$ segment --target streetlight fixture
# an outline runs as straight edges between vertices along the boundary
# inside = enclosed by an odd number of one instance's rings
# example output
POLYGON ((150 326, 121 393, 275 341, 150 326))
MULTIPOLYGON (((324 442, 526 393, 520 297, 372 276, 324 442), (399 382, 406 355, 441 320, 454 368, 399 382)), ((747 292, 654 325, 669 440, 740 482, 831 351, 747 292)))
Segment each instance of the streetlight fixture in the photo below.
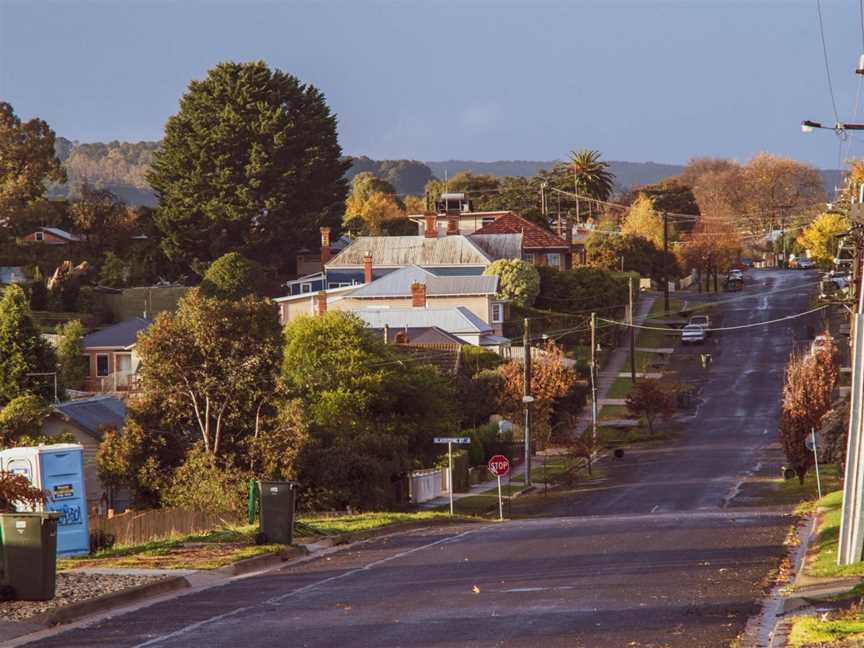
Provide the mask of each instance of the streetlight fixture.
POLYGON ((801 122, 801 131, 804 133, 809 133, 816 129, 831 130, 839 134, 849 130, 864 130, 864 124, 846 123, 838 122, 832 126, 823 125, 822 123, 810 120, 805 120, 801 122))

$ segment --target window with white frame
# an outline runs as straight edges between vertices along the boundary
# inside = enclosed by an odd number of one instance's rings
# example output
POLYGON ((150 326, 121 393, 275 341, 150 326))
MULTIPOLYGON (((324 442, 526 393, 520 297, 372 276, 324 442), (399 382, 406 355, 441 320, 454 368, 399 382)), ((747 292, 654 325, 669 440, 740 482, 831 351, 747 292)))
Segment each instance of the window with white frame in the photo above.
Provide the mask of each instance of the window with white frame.
POLYGON ((35 234, 35 240, 38 241, 43 241, 44 239, 44 233, 38 230, 35 234))
POLYGON ((535 263, 535 255, 532 253, 528 252, 524 252, 522 256, 523 260, 530 263, 535 263))
POLYGON ((102 377, 108 376, 110 372, 109 365, 109 354, 97 354, 96 358, 96 362, 97 376, 102 377))
POLYGON ((492 323, 502 323, 504 320, 504 303, 492 303, 492 323))
POLYGON ((300 288, 300 290, 301 294, 310 293, 312 292, 312 284, 310 283, 301 283, 300 288))
POLYGON ((353 284, 345 282, 344 282, 328 282, 328 289, 332 289, 346 287, 347 287, 353 284))
POLYGON ((547 265, 554 268, 559 269, 560 267, 561 255, 558 253, 547 253, 546 258, 547 265))

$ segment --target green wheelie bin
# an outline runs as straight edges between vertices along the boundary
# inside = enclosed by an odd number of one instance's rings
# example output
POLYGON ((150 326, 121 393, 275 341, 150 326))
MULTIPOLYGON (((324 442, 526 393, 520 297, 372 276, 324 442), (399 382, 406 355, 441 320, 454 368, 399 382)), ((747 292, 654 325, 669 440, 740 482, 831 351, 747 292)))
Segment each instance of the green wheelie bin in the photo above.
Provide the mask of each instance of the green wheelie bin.
POLYGON ((0 563, 0 582, 7 590, 11 588, 12 598, 19 600, 50 600, 55 596, 56 572, 57 521, 61 514, 54 512, 19 512, 0 514, 0 545, 2 549, 0 563))

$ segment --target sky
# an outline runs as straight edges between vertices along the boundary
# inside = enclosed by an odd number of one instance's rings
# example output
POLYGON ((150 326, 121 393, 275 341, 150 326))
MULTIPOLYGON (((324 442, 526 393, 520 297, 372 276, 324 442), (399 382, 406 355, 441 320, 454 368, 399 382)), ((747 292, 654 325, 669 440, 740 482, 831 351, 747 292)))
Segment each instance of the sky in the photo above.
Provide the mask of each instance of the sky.
MULTIPOLYGON (((683 163, 693 156, 728 157, 744 161, 761 151, 788 156, 825 168, 836 168, 841 160, 864 155, 864 136, 851 137, 841 148, 833 132, 800 133, 801 119, 835 122, 820 38, 816 0, 594 0, 329 0, 325 1, 195 0, 0 0, 0 101, 10 102, 19 116, 44 118, 59 135, 79 141, 157 140, 190 80, 203 78, 209 68, 222 61, 262 60, 322 89, 339 122, 340 141, 345 153, 381 159, 551 160, 565 158, 572 149, 592 148, 611 160, 683 163)), ((829 65, 840 121, 864 120, 855 106, 863 77, 853 74, 864 48, 864 34, 857 0, 822 0, 829 65)))

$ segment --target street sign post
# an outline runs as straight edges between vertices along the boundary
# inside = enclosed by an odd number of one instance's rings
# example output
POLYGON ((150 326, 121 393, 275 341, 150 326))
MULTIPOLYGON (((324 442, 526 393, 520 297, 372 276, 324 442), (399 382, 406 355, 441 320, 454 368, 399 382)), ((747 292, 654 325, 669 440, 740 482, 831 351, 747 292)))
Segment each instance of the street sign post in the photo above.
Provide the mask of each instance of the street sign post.
POLYGON ((488 463, 489 470, 497 479, 499 506, 499 520, 503 520, 503 504, 501 488, 501 477, 507 475, 510 467, 508 458, 506 456, 498 454, 491 457, 488 463))
POLYGON ((815 431, 815 429, 811 428, 811 435, 805 439, 805 445, 807 449, 812 451, 814 455, 814 461, 817 484, 817 490, 819 498, 822 498, 821 482, 819 470, 818 457, 818 451, 821 447, 821 438, 815 431))
POLYGON ((461 445, 470 444, 470 437, 434 437, 434 444, 446 444, 448 447, 448 455, 449 495, 450 515, 454 515, 453 478, 453 472, 452 449, 453 444, 461 445))

